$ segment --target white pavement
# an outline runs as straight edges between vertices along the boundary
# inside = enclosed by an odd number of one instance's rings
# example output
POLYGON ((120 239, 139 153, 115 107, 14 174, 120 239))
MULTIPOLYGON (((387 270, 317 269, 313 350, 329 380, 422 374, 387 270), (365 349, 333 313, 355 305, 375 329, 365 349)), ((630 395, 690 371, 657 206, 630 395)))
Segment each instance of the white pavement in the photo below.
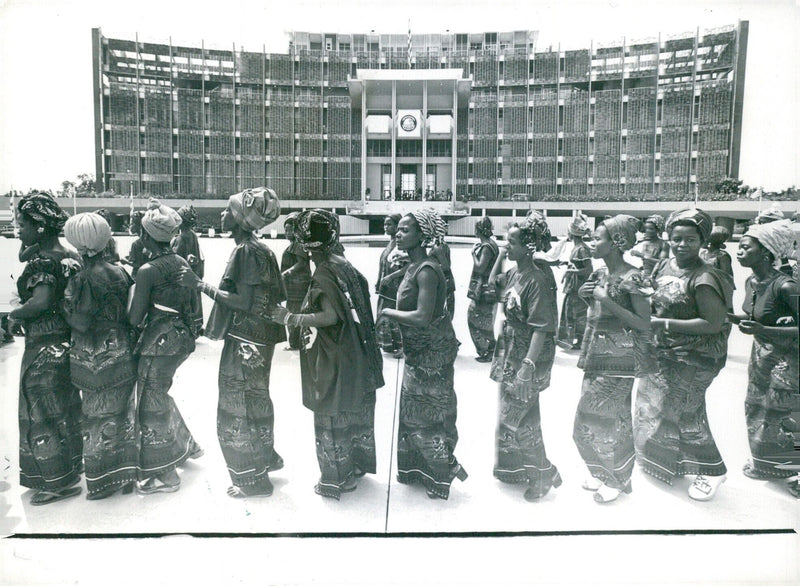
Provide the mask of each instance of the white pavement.
MULTIPOLYGON (((17 387, 23 340, 0 347, 0 436, 0 534, 138 534, 183 533, 207 534, 420 533, 544 532, 758 530, 794 530, 799 526, 798 503, 779 483, 752 481, 740 472, 749 455, 743 408, 750 340, 735 329, 730 338, 728 364, 707 393, 710 424, 729 471, 728 479, 712 502, 700 503, 687 498, 688 480, 669 487, 634 470, 633 492, 608 505, 597 505, 580 484, 588 474, 572 440, 572 426, 583 374, 576 367, 577 353, 558 350, 550 388, 542 396, 543 431, 549 458, 559 467, 565 483, 535 504, 522 499, 523 486, 504 485, 492 477, 497 400, 496 384, 488 379, 489 365, 477 363, 466 325, 466 286, 471 268, 469 247, 454 247, 452 252, 457 288, 455 329, 461 345, 455 371, 460 439, 455 453, 470 475, 465 483, 455 481, 448 501, 429 500, 421 487, 396 484, 393 432, 403 361, 384 358, 385 387, 379 391, 375 420, 378 473, 362 478, 356 491, 336 501, 319 497, 312 491, 319 474, 315 453, 312 414, 301 405, 298 353, 277 348, 273 362, 271 388, 276 413, 275 446, 287 463, 284 469, 271 475, 276 490, 271 498, 239 500, 225 496, 230 482, 216 437, 217 367, 222 343, 201 338, 194 354, 176 373, 172 394, 196 440, 205 448, 205 457, 188 463, 181 472, 182 486, 177 494, 118 495, 103 501, 88 502, 84 495, 43 507, 29 506, 30 492, 18 487, 17 387)), ((231 239, 200 240, 206 259, 206 281, 217 283, 232 246, 231 239)), ((380 248, 347 246, 347 258, 374 284, 380 248)), ((759 543, 793 551, 798 542, 796 534, 764 536, 759 543)), ((0 238, 0 259, 15 258, 18 243, 0 238)), ((794 559, 784 567, 770 569, 780 579, 798 575, 794 559)), ((736 307, 742 303, 744 271, 737 266, 736 307)), ((268 242, 278 258, 287 243, 280 240, 268 242)), ((121 238, 120 253, 126 254, 131 239, 121 238)), ((1 293, 9 287, 4 274, 1 293)), ((16 274, 13 263, 1 261, 16 274)))

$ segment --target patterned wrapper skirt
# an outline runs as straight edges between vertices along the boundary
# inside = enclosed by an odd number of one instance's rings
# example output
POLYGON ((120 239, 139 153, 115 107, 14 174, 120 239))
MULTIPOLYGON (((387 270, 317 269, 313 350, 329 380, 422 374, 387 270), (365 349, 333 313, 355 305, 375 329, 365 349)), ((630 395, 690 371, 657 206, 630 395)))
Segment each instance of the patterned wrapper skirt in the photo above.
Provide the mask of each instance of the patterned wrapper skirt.
POLYGON ((798 355, 795 339, 789 344, 778 345, 755 337, 752 348, 748 371, 749 377, 745 407, 748 435, 754 471, 765 478, 779 478, 793 476, 797 471, 777 469, 778 464, 800 465, 800 391, 798 387, 798 355))
POLYGON ((587 373, 584 377, 574 424, 573 439, 592 476, 602 481, 607 486, 621 490, 629 484, 635 459, 631 410, 631 395, 634 381, 634 377, 607 376, 587 373))
MULTIPOLYGON (((402 334, 399 326, 396 321, 383 317, 379 317, 375 324, 375 333, 377 342, 383 351, 388 352, 394 352, 402 349, 402 334)), ((377 315, 385 307, 394 308, 396 302, 379 295, 377 306, 377 315)))
POLYGON ((142 355, 139 360, 137 379, 138 424, 140 435, 140 447, 139 480, 145 480, 167 472, 184 463, 195 448, 195 443, 173 399, 168 394, 178 367, 185 361, 189 353, 170 356, 154 356, 142 355))
POLYGON ((23 355, 19 389, 20 475, 20 484, 28 488, 50 490, 56 490, 73 484, 79 476, 82 463, 82 442, 80 425, 81 411, 81 400, 79 392, 71 383, 69 360, 69 343, 65 341, 30 345, 26 347, 23 355))
POLYGON ((726 468, 712 435, 707 418, 705 393, 718 373, 720 368, 705 368, 658 357, 658 373, 648 375, 640 379, 636 404, 637 419, 635 424, 638 441, 644 443, 640 455, 642 470, 671 485, 676 476, 695 474, 714 476, 725 474, 726 468))
MULTIPOLYGON (((493 379, 503 378, 499 385, 499 398, 498 421, 496 432, 496 458, 493 473, 498 480, 509 483, 539 483, 543 485, 551 482, 556 472, 555 466, 547 458, 542 432, 540 408, 540 392, 549 387, 552 367, 555 355, 555 344, 552 335, 547 337, 536 361, 533 378, 530 384, 533 396, 528 400, 521 398, 516 388, 515 377, 526 354, 527 345, 522 340, 517 340, 512 329, 506 325, 502 338, 498 342, 493 362, 493 379)), ((529 342, 530 337, 520 336, 529 342)))
POLYGON ((321 494, 338 499, 342 491, 342 486, 352 478, 368 473, 374 474, 376 470, 376 457, 374 433, 374 403, 365 406, 358 412, 341 412, 334 414, 314 413, 314 422, 316 445, 316 452, 321 474, 317 489, 321 494))
POLYGON ((494 334, 494 328, 495 314, 497 303, 493 301, 487 303, 485 302, 472 300, 469 306, 467 316, 467 322, 470 335, 477 352, 478 356, 492 356, 496 342, 494 334))
POLYGON ((587 303, 575 291, 565 295, 563 300, 557 336, 557 339, 571 345, 575 343, 580 347, 586 327, 588 308, 587 303))
POLYGON ((269 390, 271 364, 275 345, 257 345, 227 336, 221 356, 218 380, 219 396, 217 415, 218 438, 232 482, 236 486, 251 486, 271 470, 277 470, 283 467, 283 461, 274 449, 274 412, 269 390))
POLYGON ((443 316, 434 324, 424 328, 402 327, 406 358, 400 397, 397 456, 398 462, 398 481, 405 484, 414 483, 424 484, 427 490, 443 498, 448 498, 450 484, 460 468, 453 452, 459 438, 456 427, 457 403, 454 387, 454 363, 457 352, 457 343, 451 328, 440 328, 442 320, 449 320, 449 316, 443 316))

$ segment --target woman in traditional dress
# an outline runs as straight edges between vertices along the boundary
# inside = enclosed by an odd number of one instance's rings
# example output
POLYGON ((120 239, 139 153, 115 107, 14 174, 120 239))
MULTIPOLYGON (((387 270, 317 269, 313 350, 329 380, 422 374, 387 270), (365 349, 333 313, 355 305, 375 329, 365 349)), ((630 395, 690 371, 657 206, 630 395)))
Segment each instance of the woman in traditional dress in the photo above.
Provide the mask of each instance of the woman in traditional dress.
POLYGON ((733 281, 733 273, 731 257, 725 250, 725 242, 730 238, 730 232, 723 226, 714 226, 712 230, 706 247, 702 248, 700 252, 700 257, 706 262, 710 264, 728 276, 733 281))
POLYGON ((748 371, 749 379, 745 404, 745 411, 752 459, 744 467, 744 475, 759 480, 787 478, 789 491, 800 499, 800 391, 798 387, 798 302, 800 287, 796 281, 775 268, 776 259, 788 257, 792 249, 794 236, 789 222, 785 220, 767 224, 751 226, 740 241, 737 257, 741 265, 752 270, 752 274, 747 280, 742 314, 729 314, 731 321, 738 324, 740 331, 754 337, 748 371))
POLYGON ((573 219, 568 228, 568 234, 573 246, 562 282, 564 295, 557 337, 558 345, 567 349, 580 349, 585 331, 588 306, 588 301, 581 297, 578 292, 580 288, 592 273, 592 262, 590 252, 584 240, 590 233, 588 218, 584 215, 579 213, 573 219))
POLYGON ((475 233, 479 240, 473 247, 472 253, 473 267, 467 294, 470 300, 467 316, 467 323, 472 340, 477 352, 476 361, 481 362, 491 362, 495 345, 494 324, 497 301, 493 286, 488 283, 488 278, 499 254, 499 248, 493 237, 493 226, 490 218, 484 216, 475 224, 475 233))
POLYGON ((142 218, 142 242, 150 254, 149 260, 139 269, 128 315, 131 326, 142 329, 135 350, 138 361, 136 392, 137 396, 137 424, 140 432, 139 493, 146 494, 161 492, 174 492, 180 489, 180 479, 175 469, 189 458, 202 456, 202 449, 194 440, 169 392, 176 371, 195 349, 195 314, 193 292, 180 286, 178 279, 182 269, 190 270, 187 262, 172 251, 170 244, 181 222, 180 216, 172 209, 151 199, 150 207, 142 218))
POLYGON ((83 453, 89 500, 104 499, 119 491, 131 493, 137 476, 138 442, 135 420, 134 384, 136 380, 136 364, 133 354, 133 341, 126 311, 132 279, 121 266, 110 263, 105 256, 111 237, 111 230, 105 219, 96 213, 83 213, 69 218, 64 227, 65 237, 82 255, 84 268, 70 279, 65 292, 65 313, 72 330, 72 343, 70 351, 70 371, 72 383, 82 393, 82 409, 83 453))
MULTIPOLYGON (((289 311, 295 313, 300 311, 311 281, 311 273, 309 255, 297 240, 296 235, 296 222, 299 212, 293 212, 288 215, 284 222, 285 234, 290 243, 283 253, 280 267, 286 288, 287 298, 286 306, 289 311)), ((288 327, 288 337, 289 349, 299 350, 301 346, 301 335, 300 328, 288 327)))
POLYGON ((124 259, 120 260, 131 267, 131 276, 135 279, 139 269, 143 265, 149 260, 150 253, 145 247, 142 238, 142 228, 141 221, 144 213, 140 211, 135 211, 130 214, 129 234, 137 237, 131 244, 128 256, 124 259))
POLYGON ((69 364, 70 328, 59 309, 69 277, 80 269, 80 258, 75 252, 64 247, 58 237, 68 217, 51 196, 43 193, 31 193, 21 198, 16 211, 21 245, 20 255, 28 261, 16 284, 20 304, 9 313, 10 320, 21 323, 25 332, 25 348, 22 359, 19 390, 20 485, 36 490, 29 501, 33 505, 42 505, 78 495, 82 458, 82 444, 80 426, 81 403, 80 394, 71 382, 69 364))
POLYGON ((449 246, 445 241, 445 237, 447 233, 447 225, 444 221, 444 232, 441 237, 436 238, 431 244, 428 256, 433 260, 439 263, 446 280, 447 291, 446 302, 446 311, 452 323, 455 311, 454 307, 455 299, 455 280, 452 272, 451 259, 451 255, 449 246))
MULTIPOLYGON (((379 271, 375 290, 378 295, 377 312, 379 316, 383 307, 395 307, 397 290, 409 261, 406 253, 398 249, 396 243, 396 236, 399 222, 402 216, 398 213, 385 217, 384 224, 384 231, 390 238, 386 248, 382 251, 379 263, 379 271)), ((397 358, 402 358, 402 338, 399 326, 392 320, 379 317, 376 323, 376 335, 377 341, 383 351, 392 355, 397 358)))
POLYGON ((397 457, 399 482, 404 484, 419 483, 424 485, 430 498, 448 499, 452 479, 466 480, 467 474, 453 454, 459 436, 456 428, 457 402, 453 385, 454 367, 458 345, 449 315, 446 310, 447 281, 438 262, 428 257, 426 247, 435 240, 445 237, 445 224, 434 209, 426 208, 412 212, 400 220, 397 236, 397 246, 409 255, 410 263, 398 290, 396 309, 384 308, 380 316, 395 320, 401 327, 405 356, 405 362, 400 401, 397 457))
MULTIPOLYGON (((204 270, 205 260, 199 245, 199 239, 194 230, 197 224, 197 214, 192 205, 186 205, 176 210, 181 219, 180 232, 172 241, 172 247, 175 253, 186 260, 189 266, 199 279, 204 278, 204 270)), ((198 336, 203 334, 203 319, 202 296, 200 292, 196 292, 194 297, 195 315, 194 319, 195 323, 194 328, 198 336)))
POLYGON ((215 301, 206 329, 206 336, 213 340, 224 339, 218 376, 219 396, 217 415, 218 437, 232 483, 227 492, 232 498, 267 497, 274 491, 268 473, 283 468, 283 461, 274 448, 274 411, 270 393, 270 374, 275 345, 287 339, 284 327, 269 321, 270 310, 286 299, 285 290, 275 254, 253 233, 278 219, 280 212, 280 203, 274 191, 263 187, 245 190, 229 197, 228 204, 221 217, 222 230, 232 232, 235 245, 218 288, 201 281, 189 270, 182 271, 180 281, 182 285, 201 291, 215 301))
POLYGON ((651 327, 655 334, 655 351, 657 362, 657 372, 642 379, 638 388, 635 426, 642 441, 640 459, 644 471, 669 484, 678 476, 697 475, 688 490, 690 498, 703 501, 712 499, 721 483, 725 480, 726 468, 712 435, 706 412, 706 391, 725 363, 730 324, 726 322, 726 312, 731 308, 732 284, 724 274, 702 261, 698 253, 711 232, 712 222, 710 216, 701 210, 693 208, 674 212, 668 217, 667 228, 673 258, 661 260, 652 273, 655 291, 651 299, 652 310, 651 327))
POLYGON ((648 346, 650 326, 649 284, 643 280, 640 269, 624 261, 623 254, 635 244, 638 220, 630 215, 617 215, 599 225, 588 244, 592 257, 603 261, 606 266, 592 273, 579 292, 589 303, 588 324, 578 365, 585 372, 574 424, 573 438, 591 476, 582 486, 587 490, 594 491, 594 500, 599 503, 613 502, 622 492, 631 493, 631 476, 635 459, 631 407, 631 400, 634 378, 655 369, 648 346))
POLYGON ((670 249, 669 243, 661 238, 665 227, 664 218, 657 213, 645 219, 643 227, 644 233, 644 239, 634 246, 630 253, 634 257, 638 257, 642 259, 642 269, 645 276, 649 276, 660 260, 668 258, 670 249))
POLYGON ((334 245, 338 238, 335 215, 330 212, 317 209, 302 212, 298 218, 296 232, 299 241, 310 253, 316 268, 301 313, 292 313, 278 307, 273 314, 273 320, 303 329, 307 337, 311 337, 310 328, 317 330, 312 343, 300 353, 304 405, 313 412, 317 455, 321 476, 314 489, 317 494, 339 500, 342 492, 351 492, 357 488, 357 479, 367 473, 376 473, 374 430, 375 390, 384 385, 381 354, 376 341, 367 280, 348 261, 334 252, 334 245))
POLYGON ((539 393, 549 387, 555 352, 555 336, 558 322, 555 279, 548 262, 534 259, 534 252, 547 252, 550 247, 550 230, 543 216, 531 209, 524 221, 509 228, 506 247, 501 251, 490 278, 497 286, 505 316, 501 335, 495 350, 491 370, 491 379, 499 383, 499 417, 496 433, 496 458, 493 476, 505 483, 528 483, 523 497, 533 503, 563 482, 559 472, 547 457, 542 434, 539 393), (515 262, 517 266, 499 274, 505 257, 515 262))

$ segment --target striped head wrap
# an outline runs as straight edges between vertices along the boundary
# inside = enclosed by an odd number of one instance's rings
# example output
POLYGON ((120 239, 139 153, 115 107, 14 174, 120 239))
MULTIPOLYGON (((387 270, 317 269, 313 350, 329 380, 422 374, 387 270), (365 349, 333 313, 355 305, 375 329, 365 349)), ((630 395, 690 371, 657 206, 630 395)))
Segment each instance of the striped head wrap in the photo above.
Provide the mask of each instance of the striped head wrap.
POLYGON ((655 227, 659 238, 663 233, 665 229, 665 221, 662 215, 654 214, 649 216, 645 219, 644 223, 652 223, 655 227))
POLYGON ((338 216, 330 211, 322 209, 313 209, 299 213, 296 222, 295 234, 298 241, 307 251, 318 251, 324 253, 336 252, 340 229, 338 216))
POLYGON ((700 237, 703 242, 707 241, 712 229, 713 222, 711 217, 705 212, 697 208, 688 208, 686 209, 678 210, 671 213, 667 219, 666 224, 666 229, 669 234, 672 230, 673 226, 678 222, 687 222, 693 225, 697 228, 700 237))
POLYGON ((435 209, 431 208, 423 208, 410 212, 415 219, 423 235, 423 239, 422 246, 426 247, 443 242, 446 232, 446 224, 435 209))
POLYGON ((243 190, 242 192, 229 196, 228 208, 237 224, 245 231, 252 232, 260 229, 274 222, 280 216, 280 202, 274 190, 262 187, 243 190))
POLYGON ((62 229, 69 216, 58 204, 53 197, 45 193, 37 192, 33 192, 22 197, 17 207, 17 211, 27 216, 41 227, 47 229, 58 232, 62 229))
POLYGON ((624 214, 619 214, 605 220, 602 224, 608 232, 610 238, 621 252, 629 251, 636 243, 636 235, 639 224, 639 220, 632 216, 624 214))
POLYGON ((764 224, 755 224, 749 227, 744 235, 758 240, 761 245, 769 251, 778 263, 781 259, 789 257, 793 253, 795 235, 793 231, 791 222, 788 220, 780 220, 764 224))
POLYGON ((532 252, 547 252, 551 247, 551 233, 548 225, 544 217, 540 212, 533 210, 529 210, 524 221, 515 224, 520 230, 522 243, 532 252))

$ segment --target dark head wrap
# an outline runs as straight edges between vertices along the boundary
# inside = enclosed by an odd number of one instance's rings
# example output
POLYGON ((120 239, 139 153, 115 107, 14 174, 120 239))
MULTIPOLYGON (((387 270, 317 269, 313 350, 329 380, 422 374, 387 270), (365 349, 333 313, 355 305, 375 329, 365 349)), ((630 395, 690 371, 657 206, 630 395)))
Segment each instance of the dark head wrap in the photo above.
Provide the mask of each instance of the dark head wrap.
POLYGON ((619 214, 601 223, 606 229, 610 238, 621 252, 629 251, 636 243, 636 234, 639 223, 638 219, 632 216, 624 214, 619 214))
POLYGON ((547 252, 551 247, 551 233, 548 225, 544 217, 541 213, 534 210, 529 210, 524 221, 514 225, 520 229, 522 243, 532 252, 547 252))
POLYGON ((649 216, 645 219, 644 223, 652 223, 655 227, 659 237, 664 232, 665 226, 665 220, 661 215, 656 214, 649 216))
POLYGON ((391 214, 386 217, 391 220, 397 226, 402 218, 402 215, 400 214, 394 213, 396 214, 391 214))
POLYGON ((300 217, 300 212, 292 212, 287 215, 284 221, 284 229, 287 225, 290 226, 296 226, 299 215, 300 217))
POLYGON ((446 234, 446 224, 435 209, 431 208, 423 208, 410 212, 415 219, 423 235, 423 239, 422 246, 426 247, 435 244, 439 244, 443 241, 446 234))
POLYGON ((493 227, 492 222, 490 218, 485 216, 476 222, 475 229, 476 233, 483 236, 487 238, 491 237, 493 234, 493 227))
POLYGON ((22 197, 17 207, 18 212, 24 214, 41 227, 47 229, 57 232, 61 230, 69 217, 67 213, 63 211, 53 197, 45 193, 38 192, 34 192, 22 197))
POLYGON ((178 214, 181 218, 182 222, 182 226, 190 229, 195 227, 197 223, 197 214, 195 210, 192 205, 185 205, 180 207, 177 211, 178 214))
POLYGON ((716 246, 722 249, 726 248, 725 247, 725 242, 730 238, 730 233, 726 227, 718 225, 712 228, 709 238, 709 244, 716 246))
POLYGON ((324 253, 334 252, 338 241, 340 228, 338 216, 330 211, 322 209, 311 209, 298 214, 295 233, 299 243, 308 251, 318 251, 324 253))
POLYGON ((707 241, 712 229, 713 222, 711 217, 705 212, 697 208, 686 208, 688 209, 679 210, 671 213, 667 219, 666 224, 667 233, 671 233, 673 226, 679 222, 686 222, 696 227, 702 241, 707 241))

